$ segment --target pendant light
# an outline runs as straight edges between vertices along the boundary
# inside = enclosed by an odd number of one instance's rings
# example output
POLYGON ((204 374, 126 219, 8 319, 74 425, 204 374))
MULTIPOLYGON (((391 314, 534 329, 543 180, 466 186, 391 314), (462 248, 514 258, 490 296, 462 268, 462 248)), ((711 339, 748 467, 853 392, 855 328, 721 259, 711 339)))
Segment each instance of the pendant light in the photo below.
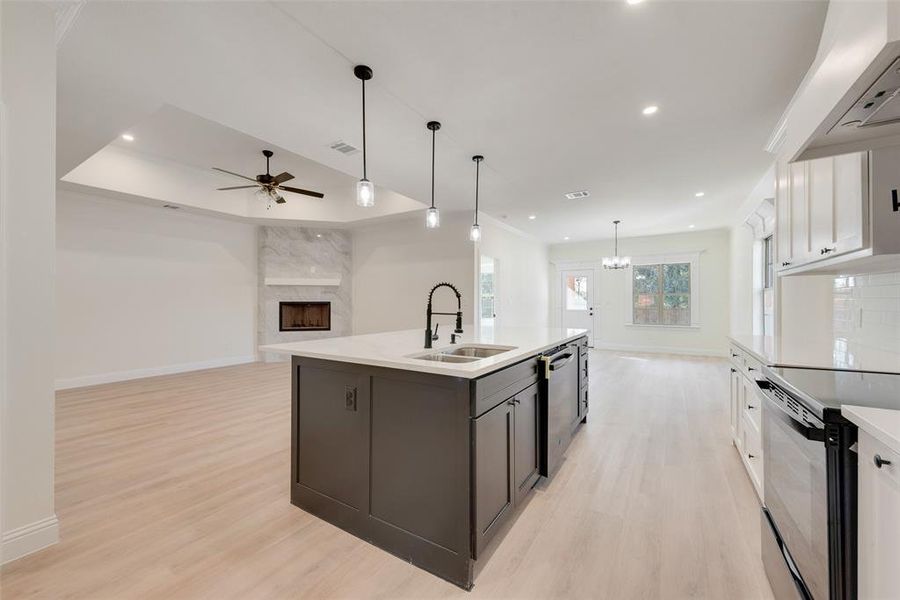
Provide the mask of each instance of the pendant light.
POLYGON ((476 155, 471 158, 476 164, 476 180, 475 201, 474 222, 470 229, 469 236, 470 241, 477 243, 481 238, 481 233, 478 221, 479 184, 480 164, 485 158, 481 155, 476 155))
POLYGON ((431 229, 438 228, 440 224, 440 215, 438 210, 435 206, 435 145, 436 131, 440 129, 441 123, 437 121, 429 121, 426 126, 432 133, 432 158, 431 189, 431 206, 427 210, 425 223, 427 228, 431 229))
POLYGON ((617 237, 618 225, 622 221, 618 220, 613 221, 615 228, 615 255, 612 257, 603 257, 602 264, 605 269, 625 269, 631 266, 631 258, 627 256, 620 257, 618 254, 618 246, 617 237))
POLYGON ((362 88, 362 123, 363 127, 362 148, 363 170, 363 177, 357 184, 357 195, 356 202, 359 207, 372 207, 375 203, 375 191, 374 184, 367 179, 366 128, 365 89, 365 82, 373 78, 373 72, 371 68, 365 65, 358 65, 354 67, 354 75, 361 80, 362 88))

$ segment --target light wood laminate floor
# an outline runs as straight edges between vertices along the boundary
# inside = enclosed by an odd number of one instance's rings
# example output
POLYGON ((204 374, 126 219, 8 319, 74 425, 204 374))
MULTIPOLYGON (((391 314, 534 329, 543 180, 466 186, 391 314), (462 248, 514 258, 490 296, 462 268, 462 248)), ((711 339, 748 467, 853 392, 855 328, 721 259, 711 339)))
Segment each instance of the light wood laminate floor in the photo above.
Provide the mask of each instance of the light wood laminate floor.
POLYGON ((81 598, 94 600, 142 598, 184 599, 381 598, 771 598, 759 556, 758 502, 728 434, 728 366, 721 360, 594 351, 591 358, 591 412, 554 481, 542 483, 478 575, 472 593, 465 592, 294 507, 289 502, 289 366, 254 364, 78 389, 57 394, 56 500, 62 539, 58 545, 2 567, 3 600, 81 598))

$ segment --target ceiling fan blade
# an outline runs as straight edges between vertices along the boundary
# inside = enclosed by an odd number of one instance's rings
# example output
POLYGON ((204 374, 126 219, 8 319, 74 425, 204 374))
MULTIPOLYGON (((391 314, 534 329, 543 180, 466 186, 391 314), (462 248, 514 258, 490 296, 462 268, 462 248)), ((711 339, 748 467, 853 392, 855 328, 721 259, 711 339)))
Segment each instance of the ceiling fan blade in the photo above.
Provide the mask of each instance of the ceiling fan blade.
POLYGON ((285 186, 277 186, 277 189, 290 192, 309 196, 319 198, 323 198, 324 194, 318 192, 291 187, 285 186))
POLYGON ((292 179, 295 179, 293 175, 287 172, 283 172, 273 178, 273 183, 278 185, 292 179))
POLYGON ((246 185, 242 186, 233 186, 229 187, 217 188, 218 191, 231 190, 242 189, 246 189, 258 187, 257 185, 246 185))
POLYGON ((216 167, 212 167, 212 169, 228 174, 234 176, 256 183, 256 179, 252 178, 242 175, 216 167))

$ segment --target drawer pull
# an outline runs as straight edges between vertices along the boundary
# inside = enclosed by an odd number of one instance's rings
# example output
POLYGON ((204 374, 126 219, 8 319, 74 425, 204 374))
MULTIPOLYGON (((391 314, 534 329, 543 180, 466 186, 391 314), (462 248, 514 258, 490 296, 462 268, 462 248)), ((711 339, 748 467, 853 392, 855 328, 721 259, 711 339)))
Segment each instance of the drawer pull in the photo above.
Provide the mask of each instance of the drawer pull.
POLYGON ((881 469, 885 465, 890 465, 893 463, 889 460, 883 459, 879 454, 875 454, 874 459, 874 463, 877 468, 881 469))
POLYGON ((782 262, 781 265, 782 267, 786 267, 792 264, 791 263, 790 261, 784 261, 786 262, 782 262))
POLYGON ((751 404, 747 404, 747 409, 750 410, 757 408, 755 406, 751 404))
POLYGON ((748 459, 753 459, 757 457, 751 453, 747 453, 748 459))

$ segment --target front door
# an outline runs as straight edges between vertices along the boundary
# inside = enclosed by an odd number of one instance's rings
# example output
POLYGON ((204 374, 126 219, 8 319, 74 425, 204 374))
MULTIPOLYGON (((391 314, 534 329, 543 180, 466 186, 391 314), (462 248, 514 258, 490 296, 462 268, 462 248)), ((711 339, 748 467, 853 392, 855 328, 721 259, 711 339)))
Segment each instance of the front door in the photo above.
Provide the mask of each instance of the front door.
POLYGON ((589 343, 592 347, 594 343, 594 297, 594 288, 593 281, 594 271, 590 269, 580 269, 578 270, 565 270, 561 272, 562 294, 561 298, 562 316, 562 327, 567 328, 586 329, 589 343))

